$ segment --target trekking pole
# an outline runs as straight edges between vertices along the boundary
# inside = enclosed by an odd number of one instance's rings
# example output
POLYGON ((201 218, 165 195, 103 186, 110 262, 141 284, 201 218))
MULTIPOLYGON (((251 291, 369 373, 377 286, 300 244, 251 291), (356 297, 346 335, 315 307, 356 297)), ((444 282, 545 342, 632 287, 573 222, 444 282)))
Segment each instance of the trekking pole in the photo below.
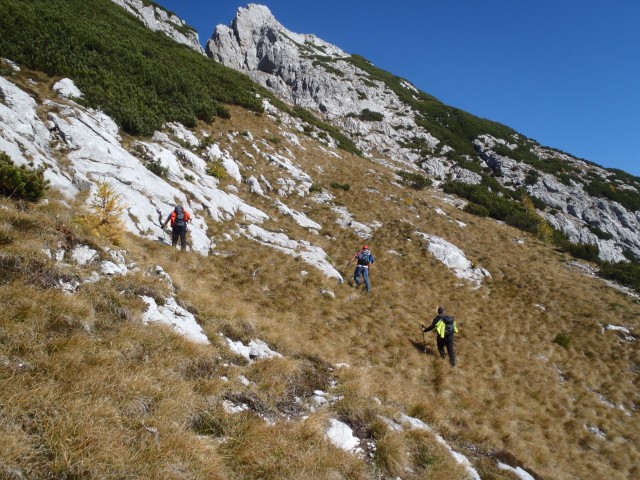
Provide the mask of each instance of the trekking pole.
POLYGON ((424 325, 421 325, 422 334, 423 342, 423 350, 426 356, 427 353, 426 348, 425 334, 424 329, 424 325))
POLYGON ((166 240, 165 235, 164 226, 162 223, 160 226, 162 233, 162 241, 165 245, 167 243, 166 240))

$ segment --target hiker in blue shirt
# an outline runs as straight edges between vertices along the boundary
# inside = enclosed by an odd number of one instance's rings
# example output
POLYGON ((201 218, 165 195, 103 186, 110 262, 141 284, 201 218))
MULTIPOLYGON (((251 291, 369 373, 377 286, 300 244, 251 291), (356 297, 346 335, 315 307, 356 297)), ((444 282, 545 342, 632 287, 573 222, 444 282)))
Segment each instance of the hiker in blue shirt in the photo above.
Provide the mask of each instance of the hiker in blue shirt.
POLYGON ((369 270, 371 265, 375 260, 369 249, 369 247, 365 245, 360 252, 353 257, 347 264, 348 267, 353 261, 357 261, 357 265, 354 274, 354 279, 357 289, 361 283, 360 276, 363 276, 367 291, 370 292, 371 290, 369 275, 369 270))

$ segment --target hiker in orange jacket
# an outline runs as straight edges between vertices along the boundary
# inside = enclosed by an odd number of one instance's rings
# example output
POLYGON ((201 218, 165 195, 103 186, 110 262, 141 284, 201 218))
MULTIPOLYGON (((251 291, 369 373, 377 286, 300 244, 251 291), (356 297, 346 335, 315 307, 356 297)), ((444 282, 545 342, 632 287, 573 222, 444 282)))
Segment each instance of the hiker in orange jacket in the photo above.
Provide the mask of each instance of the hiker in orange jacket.
POLYGON ((181 205, 177 205, 162 225, 163 231, 168 222, 170 222, 172 229, 172 246, 176 246, 179 237, 180 238, 182 251, 186 248, 186 243, 187 225, 190 220, 191 222, 191 216, 181 205))

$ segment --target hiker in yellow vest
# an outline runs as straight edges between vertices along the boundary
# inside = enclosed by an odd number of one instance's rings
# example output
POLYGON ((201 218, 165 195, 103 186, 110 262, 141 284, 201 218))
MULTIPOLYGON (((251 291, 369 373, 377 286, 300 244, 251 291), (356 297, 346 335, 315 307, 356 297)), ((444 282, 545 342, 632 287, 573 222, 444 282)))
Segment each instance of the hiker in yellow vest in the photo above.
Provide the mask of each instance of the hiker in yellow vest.
POLYGON ((442 358, 446 358, 445 347, 452 367, 456 365, 457 358, 456 356, 454 344, 454 334, 458 332, 458 330, 453 317, 445 315, 445 308, 441 305, 438 309, 438 315, 433 320, 429 328, 422 324, 422 331, 426 333, 435 328, 437 333, 437 346, 439 353, 442 358))

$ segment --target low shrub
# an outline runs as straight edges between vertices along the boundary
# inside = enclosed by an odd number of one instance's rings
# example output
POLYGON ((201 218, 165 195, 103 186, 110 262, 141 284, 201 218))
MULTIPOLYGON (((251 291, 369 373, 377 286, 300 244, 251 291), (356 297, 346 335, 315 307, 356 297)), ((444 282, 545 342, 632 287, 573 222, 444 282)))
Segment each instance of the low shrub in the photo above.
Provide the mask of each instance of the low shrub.
POLYGON ((432 185, 432 181, 424 175, 400 170, 395 173, 401 177, 401 181, 405 184, 416 190, 420 190, 432 185))
POLYGON ((149 162, 145 165, 148 170, 149 170, 156 175, 160 177, 164 178, 168 175, 169 169, 168 167, 162 166, 164 165, 160 162, 152 161, 154 162, 149 162))
POLYGON ((385 118, 384 117, 381 113, 373 111, 370 110, 365 108, 362 111, 358 117, 360 120, 367 121, 381 121, 385 118))
POLYGON ((218 161, 208 162, 206 170, 207 174, 216 178, 219 180, 223 180, 227 178, 228 174, 226 170, 222 164, 221 161, 217 160, 218 161))
POLYGON ((470 202, 464 207, 464 211, 474 215, 482 217, 486 217, 489 216, 489 212, 487 208, 481 205, 471 202, 470 202))
POLYGON ((335 189, 340 189, 345 191, 349 191, 350 189, 350 185, 347 183, 343 183, 335 182, 335 181, 331 183, 331 187, 335 189))
POLYGON ((564 251, 572 255, 573 257, 593 262, 598 262, 599 258, 599 248, 596 244, 572 243, 564 233, 554 229, 552 239, 552 243, 557 246, 560 250, 564 251))
POLYGON ((42 198, 49 183, 44 177, 44 168, 29 168, 26 166, 17 166, 5 152, 0 152, 0 194, 3 196, 22 200, 33 201, 37 201, 42 198))
POLYGON ((606 240, 610 240, 614 238, 613 235, 598 228, 599 227, 589 225, 588 227, 590 231, 594 234, 600 239, 606 240))
POLYGON ((567 333, 563 332, 557 334, 553 341, 555 343, 566 349, 567 348, 568 348, 571 342, 571 338, 570 337, 567 333))
POLYGON ((540 176, 538 171, 534 169, 530 169, 525 176, 525 180, 524 180, 526 185, 535 185, 537 182, 540 176))
POLYGON ((640 267, 639 263, 620 261, 622 262, 605 262, 601 261, 599 264, 599 276, 612 280, 636 290, 636 291, 640 292, 640 267))

